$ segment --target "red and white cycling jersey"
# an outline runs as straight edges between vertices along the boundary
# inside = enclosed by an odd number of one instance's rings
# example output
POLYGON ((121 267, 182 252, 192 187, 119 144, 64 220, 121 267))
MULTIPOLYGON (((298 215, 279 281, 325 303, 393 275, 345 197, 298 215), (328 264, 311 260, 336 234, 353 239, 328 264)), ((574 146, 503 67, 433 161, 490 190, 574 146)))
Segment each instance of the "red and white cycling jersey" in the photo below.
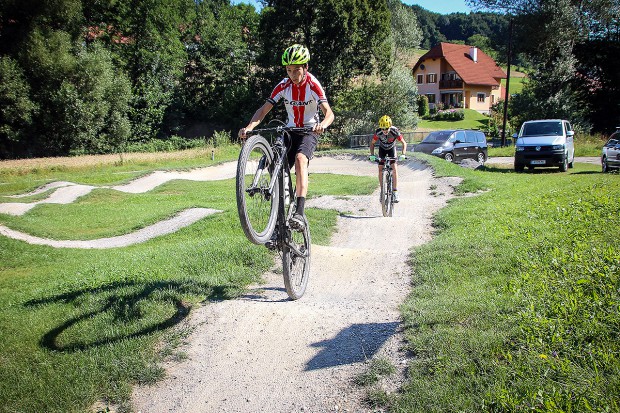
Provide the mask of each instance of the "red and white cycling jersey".
POLYGON ((318 80, 311 74, 307 72, 305 77, 299 85, 295 85, 288 77, 282 80, 274 89, 267 101, 274 105, 281 99, 284 99, 284 104, 288 113, 288 127, 296 127, 313 126, 319 122, 319 105, 327 100, 324 90, 318 80))

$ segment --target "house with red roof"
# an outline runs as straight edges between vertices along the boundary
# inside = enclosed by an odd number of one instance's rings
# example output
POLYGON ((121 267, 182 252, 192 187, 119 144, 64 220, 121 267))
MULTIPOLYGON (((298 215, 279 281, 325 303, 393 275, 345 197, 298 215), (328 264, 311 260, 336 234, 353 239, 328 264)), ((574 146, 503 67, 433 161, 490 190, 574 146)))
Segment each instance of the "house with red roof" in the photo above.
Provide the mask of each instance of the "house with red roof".
POLYGON ((493 104, 497 103, 500 98, 504 98, 505 91, 501 84, 501 79, 508 78, 503 69, 498 66, 494 60, 477 47, 465 45, 447 43, 443 42, 434 47, 421 57, 412 69, 413 75, 417 82, 419 94, 427 96, 431 108, 444 107, 461 107, 473 109, 481 113, 488 114, 493 104))

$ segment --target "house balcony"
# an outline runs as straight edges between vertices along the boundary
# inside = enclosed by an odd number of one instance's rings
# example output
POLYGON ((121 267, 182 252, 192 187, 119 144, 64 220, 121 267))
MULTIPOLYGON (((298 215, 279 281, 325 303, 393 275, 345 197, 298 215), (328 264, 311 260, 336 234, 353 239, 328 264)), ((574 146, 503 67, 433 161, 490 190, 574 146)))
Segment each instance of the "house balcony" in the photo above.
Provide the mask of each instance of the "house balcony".
POLYGON ((441 80, 439 83, 439 88, 442 89, 462 89, 463 87, 463 80, 461 79, 455 79, 453 80, 441 80))

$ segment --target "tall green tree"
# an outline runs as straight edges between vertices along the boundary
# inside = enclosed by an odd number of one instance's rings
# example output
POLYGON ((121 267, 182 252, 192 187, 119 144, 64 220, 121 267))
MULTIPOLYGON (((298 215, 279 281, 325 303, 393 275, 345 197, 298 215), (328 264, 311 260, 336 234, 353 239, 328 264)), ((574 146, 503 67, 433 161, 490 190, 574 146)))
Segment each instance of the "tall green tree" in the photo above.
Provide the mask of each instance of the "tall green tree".
POLYGON ((422 32, 419 27, 418 21, 415 13, 411 8, 404 6, 400 0, 388 0, 388 5, 390 12, 390 16, 392 40, 395 48, 394 53, 395 60, 400 60, 405 63, 409 61, 415 51, 420 45, 422 38, 422 32))
POLYGON ((33 116, 36 112, 37 106, 30 98, 30 87, 22 70, 17 61, 8 56, 0 57, 0 160, 12 157, 28 148, 28 137, 33 135, 31 128, 33 121, 33 116))
POLYGON ((132 103, 131 118, 133 125, 134 140, 148 140, 154 138, 161 131, 165 114, 173 102, 176 89, 182 78, 187 55, 186 47, 182 40, 184 31, 192 20, 196 5, 192 0, 133 0, 131 12, 128 17, 129 21, 127 36, 130 40, 124 51, 124 58, 128 65, 127 69, 134 86, 134 99, 132 103))
POLYGON ((273 80, 284 74, 279 68, 281 52, 292 43, 303 43, 311 50, 311 70, 317 74, 329 94, 333 95, 348 87, 352 79, 358 76, 377 72, 388 73, 392 50, 390 39, 390 16, 386 1, 360 0, 319 0, 312 2, 301 0, 266 0, 261 16, 261 24, 260 28, 262 53, 260 61, 264 68, 274 68, 266 73, 266 78, 273 80))
POLYGON ((620 122, 619 105, 608 98, 592 100, 593 95, 605 96, 607 91, 617 94, 620 90, 620 80, 616 69, 611 68, 605 61, 618 61, 613 54, 619 41, 620 2, 616 0, 594 0, 585 2, 578 0, 469 0, 470 4, 511 14, 515 20, 515 50, 526 54, 533 63, 535 69, 522 97, 513 103, 520 105, 521 111, 514 110, 523 117, 567 117, 587 130, 591 125, 597 130, 609 129, 609 124, 620 122), (588 50, 597 50, 599 57, 593 58, 588 50), (605 118, 612 118, 611 122, 600 122, 605 118), (608 47, 598 47, 602 43, 608 47))
POLYGON ((240 116, 246 118, 247 102, 250 93, 248 82, 239 79, 246 79, 255 63, 251 45, 258 28, 259 16, 253 7, 246 5, 232 6, 225 2, 203 1, 197 5, 195 18, 187 33, 185 42, 188 54, 185 70, 183 88, 183 112, 189 118, 210 122, 222 126, 239 123, 240 116))

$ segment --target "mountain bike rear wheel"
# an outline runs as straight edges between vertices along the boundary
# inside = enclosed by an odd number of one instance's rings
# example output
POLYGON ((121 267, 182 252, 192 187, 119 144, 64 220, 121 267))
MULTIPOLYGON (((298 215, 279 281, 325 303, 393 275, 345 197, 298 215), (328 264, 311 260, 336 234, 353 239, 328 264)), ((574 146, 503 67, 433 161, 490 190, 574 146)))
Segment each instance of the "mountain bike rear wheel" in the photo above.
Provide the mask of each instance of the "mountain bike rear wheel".
POLYGON ((382 212, 384 217, 391 217, 393 213, 393 199, 392 180, 392 176, 389 171, 383 170, 383 183, 381 191, 382 195, 381 199, 382 207, 382 212))
POLYGON ((269 187, 272 177, 275 162, 272 148, 266 139, 259 135, 254 135, 247 139, 240 153, 237 167, 236 186, 237 207, 241 225, 246 236, 251 242, 261 245, 267 242, 270 238, 276 225, 279 202, 279 185, 274 185, 273 191, 269 194, 269 187))
POLYGON ((311 243, 309 226, 306 219, 304 231, 299 232, 288 229, 289 233, 288 242, 285 242, 282 252, 284 282, 288 296, 294 301, 302 297, 306 289, 309 277, 311 250, 311 243))

